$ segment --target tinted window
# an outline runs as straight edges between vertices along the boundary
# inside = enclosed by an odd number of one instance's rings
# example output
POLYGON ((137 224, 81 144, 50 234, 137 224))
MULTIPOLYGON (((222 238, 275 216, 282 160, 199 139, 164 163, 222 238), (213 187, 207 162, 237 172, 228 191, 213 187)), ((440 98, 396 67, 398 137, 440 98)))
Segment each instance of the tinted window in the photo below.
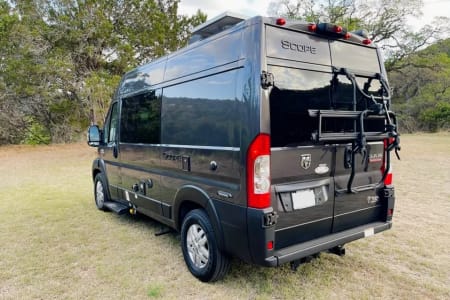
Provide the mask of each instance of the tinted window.
POLYGON ((104 131, 104 143, 109 143, 114 142, 116 141, 118 124, 118 107, 117 103, 113 103, 111 107, 110 111, 105 122, 104 131))
POLYGON ((356 45, 349 43, 338 41, 330 41, 331 54, 332 60, 332 65, 336 67, 343 67, 355 70, 378 73, 380 72, 380 66, 376 49, 374 48, 356 45))
POLYGON ((234 70, 184 83, 163 89, 163 104, 162 113, 163 117, 162 140, 163 144, 193 145, 210 146, 234 146, 238 145, 239 115, 237 111, 237 101, 235 98, 235 78, 238 72, 234 70))
POLYGON ((281 67, 269 66, 269 72, 274 74, 275 85, 271 92, 270 97, 271 135, 272 147, 280 147, 304 143, 310 141, 312 132, 317 128, 317 119, 310 118, 308 114, 308 109, 330 109, 330 82, 332 78, 331 73, 327 73, 296 69, 281 67))
MULTIPOLYGON (((342 110, 353 110, 353 105, 354 91, 353 86, 350 80, 344 75, 338 75, 333 82, 332 103, 332 108, 342 110)), ((363 90, 368 94, 375 95, 380 95, 381 84, 378 79, 371 80, 366 79, 368 78, 356 77, 356 81, 359 87, 363 90)), ((356 94, 356 110, 360 111, 365 110, 369 108, 371 104, 370 100, 362 96, 360 92, 357 89, 356 94)))
POLYGON ((121 124, 121 142, 128 143, 135 143, 156 144, 160 144, 161 112, 161 99, 155 91, 151 91, 138 95, 122 99, 121 124))

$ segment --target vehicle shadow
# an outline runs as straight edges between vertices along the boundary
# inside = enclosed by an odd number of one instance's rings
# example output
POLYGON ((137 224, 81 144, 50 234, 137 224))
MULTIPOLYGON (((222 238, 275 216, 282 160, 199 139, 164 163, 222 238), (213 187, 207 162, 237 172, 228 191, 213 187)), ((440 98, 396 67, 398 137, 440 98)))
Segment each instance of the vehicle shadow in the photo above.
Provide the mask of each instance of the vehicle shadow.
MULTIPOLYGON (((278 286, 283 287, 290 283, 297 285, 305 284, 309 281, 316 282, 326 280, 331 277, 339 271, 339 257, 326 253, 322 253, 319 257, 301 265, 294 271, 289 263, 276 268, 263 267, 232 258, 230 270, 223 280, 212 284, 224 285, 230 288, 238 290, 243 288, 258 291, 258 294, 263 295, 271 294, 278 286)), ((172 257, 173 263, 183 267, 179 268, 179 272, 184 272, 189 273, 188 269, 184 267, 185 263, 181 254, 180 238, 180 234, 176 231, 146 216, 139 214, 133 215, 125 214, 116 218, 118 223, 125 226, 130 226, 130 232, 135 228, 142 228, 148 232, 148 237, 150 244, 157 239, 162 239, 163 248, 168 251, 172 251, 179 254, 172 257)))

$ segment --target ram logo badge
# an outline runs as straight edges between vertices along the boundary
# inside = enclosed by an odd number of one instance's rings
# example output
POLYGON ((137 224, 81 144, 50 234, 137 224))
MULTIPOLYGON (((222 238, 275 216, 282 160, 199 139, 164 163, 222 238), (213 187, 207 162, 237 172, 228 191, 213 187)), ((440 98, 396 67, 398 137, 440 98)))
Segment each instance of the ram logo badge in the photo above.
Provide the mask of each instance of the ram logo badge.
POLYGON ((302 168, 306 170, 310 168, 311 164, 311 154, 302 154, 300 164, 302 168))

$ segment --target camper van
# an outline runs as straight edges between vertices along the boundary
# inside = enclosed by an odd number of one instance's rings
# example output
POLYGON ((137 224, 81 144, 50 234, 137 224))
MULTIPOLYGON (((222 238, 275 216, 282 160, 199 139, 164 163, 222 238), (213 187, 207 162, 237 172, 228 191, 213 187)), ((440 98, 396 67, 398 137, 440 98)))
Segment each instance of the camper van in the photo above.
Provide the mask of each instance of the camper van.
POLYGON ((194 29, 190 44, 183 48, 135 69, 124 75, 116 91, 102 128, 91 126, 88 132, 88 144, 98 148, 98 157, 93 161, 92 174, 96 207, 101 210, 145 215, 180 233, 182 251, 188 270, 201 281, 209 282, 221 279, 228 272, 231 256, 258 265, 273 267, 288 263, 293 267, 324 251, 344 255, 346 243, 391 229, 394 209, 394 192, 391 158, 400 148, 395 115, 390 109, 390 91, 380 51, 362 31, 350 32, 338 25, 326 23, 317 24, 280 18, 256 17, 246 19, 234 14, 226 13, 194 29))

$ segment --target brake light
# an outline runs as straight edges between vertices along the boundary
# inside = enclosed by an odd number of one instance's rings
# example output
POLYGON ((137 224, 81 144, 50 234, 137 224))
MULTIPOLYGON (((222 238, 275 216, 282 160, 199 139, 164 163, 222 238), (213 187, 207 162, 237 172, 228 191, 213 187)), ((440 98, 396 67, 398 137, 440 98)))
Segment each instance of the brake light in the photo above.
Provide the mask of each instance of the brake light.
POLYGON ((361 42, 365 45, 369 45, 373 42, 369 39, 365 39, 361 42))
MULTIPOLYGON (((389 144, 390 144, 394 141, 393 138, 389 138, 391 139, 385 139, 384 142, 383 161, 383 163, 380 170, 381 170, 381 174, 384 175, 386 168, 386 150, 389 144)), ((392 164, 390 164, 390 167, 386 176, 384 180, 384 185, 387 186, 391 186, 393 181, 392 166, 392 164)))
POLYGON ((266 134, 259 134, 250 145, 247 154, 247 195, 248 207, 256 208, 260 209, 270 207, 270 188, 271 184, 270 177, 270 135, 266 134))
POLYGON ((346 39, 347 40, 351 38, 351 34, 347 32, 346 34, 345 32, 344 39, 346 39))
POLYGON ((283 18, 279 18, 276 20, 276 24, 280 26, 282 26, 286 24, 286 20, 283 18))
POLYGON ((315 24, 309 24, 308 26, 308 30, 311 32, 316 32, 317 28, 317 25, 315 24))
POLYGON ((343 30, 344 29, 340 26, 336 25, 334 27, 334 32, 337 33, 341 33, 343 30))

